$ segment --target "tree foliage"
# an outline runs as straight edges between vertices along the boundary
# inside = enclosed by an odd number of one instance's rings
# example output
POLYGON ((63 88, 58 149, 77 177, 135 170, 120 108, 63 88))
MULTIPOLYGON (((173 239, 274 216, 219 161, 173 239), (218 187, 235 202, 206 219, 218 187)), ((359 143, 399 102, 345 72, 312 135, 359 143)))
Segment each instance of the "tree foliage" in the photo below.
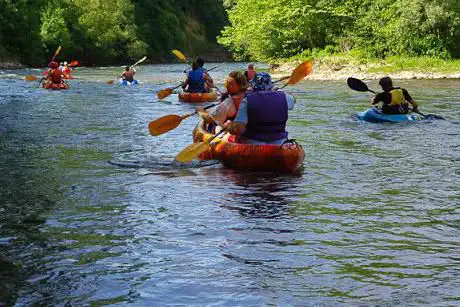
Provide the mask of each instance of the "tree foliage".
POLYGON ((257 60, 268 61, 273 59, 290 57, 300 53, 308 54, 317 49, 324 49, 341 51, 358 50, 365 55, 375 57, 384 57, 394 55, 453 57, 460 57, 460 4, 458 0, 282 0, 278 1, 260 0, 256 1, 246 0, 225 1, 230 21, 230 25, 223 30, 218 40, 222 44, 234 52, 236 58, 249 58, 257 60))
POLYGON ((170 54, 170 50, 179 48, 188 53, 194 53, 207 47, 216 45, 216 37, 226 22, 227 17, 221 0, 193 0, 187 1, 173 0, 0 0, 0 53, 4 50, 14 55, 25 64, 41 64, 46 63, 59 45, 63 46, 63 58, 67 59, 71 57, 87 64, 99 64, 139 59, 143 55, 148 55, 151 60, 162 60, 170 54))

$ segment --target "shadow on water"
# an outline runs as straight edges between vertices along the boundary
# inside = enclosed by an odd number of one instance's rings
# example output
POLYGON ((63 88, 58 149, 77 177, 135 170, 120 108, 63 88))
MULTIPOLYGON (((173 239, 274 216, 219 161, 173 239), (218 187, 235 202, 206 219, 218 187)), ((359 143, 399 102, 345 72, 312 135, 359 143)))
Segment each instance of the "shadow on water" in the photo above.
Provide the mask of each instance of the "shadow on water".
MULTIPOLYGON (((0 179, 0 304, 13 305, 19 295, 19 291, 24 285, 29 276, 33 275, 37 268, 33 263, 34 259, 33 254, 39 252, 46 244, 46 240, 40 233, 40 229, 46 220, 46 216, 55 206, 56 202, 60 197, 58 190, 58 175, 40 165, 40 153, 25 150, 20 152, 16 146, 2 146, 0 153, 1 158, 0 169, 2 173, 0 179)), ((4 144, 12 144, 5 142, 4 144)))
POLYGON ((221 171, 223 176, 231 180, 237 186, 241 188, 229 193, 223 198, 228 200, 221 205, 225 208, 236 211, 242 216, 246 218, 253 219, 263 218, 264 219, 282 219, 289 216, 289 203, 284 199, 289 190, 301 176, 301 174, 291 175, 282 175, 271 173, 246 172, 223 168, 221 171))

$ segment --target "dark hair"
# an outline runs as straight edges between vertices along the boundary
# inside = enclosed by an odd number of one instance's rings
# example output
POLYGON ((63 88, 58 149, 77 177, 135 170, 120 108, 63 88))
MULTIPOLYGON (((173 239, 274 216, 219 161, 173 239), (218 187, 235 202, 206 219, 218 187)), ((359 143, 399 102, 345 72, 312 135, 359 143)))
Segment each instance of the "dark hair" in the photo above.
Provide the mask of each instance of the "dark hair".
POLYGON ((126 68, 126 71, 130 70, 130 66, 126 66, 125 70, 126 68))
POLYGON ((379 84, 381 87, 386 89, 387 88, 391 88, 393 86, 391 78, 387 76, 388 77, 384 77, 380 79, 379 84))
POLYGON ((192 65, 192 70, 195 70, 199 68, 199 64, 197 62, 193 62, 192 65))
POLYGON ((196 63, 197 63, 199 67, 203 67, 205 62, 202 58, 198 58, 196 61, 196 63))

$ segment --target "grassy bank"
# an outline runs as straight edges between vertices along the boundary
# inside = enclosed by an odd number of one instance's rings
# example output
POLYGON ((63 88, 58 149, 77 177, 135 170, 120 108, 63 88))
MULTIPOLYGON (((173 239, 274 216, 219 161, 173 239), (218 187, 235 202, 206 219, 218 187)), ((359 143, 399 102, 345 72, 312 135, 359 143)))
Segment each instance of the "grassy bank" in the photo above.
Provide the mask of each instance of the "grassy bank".
MULTIPOLYGON (((448 60, 430 57, 416 57, 394 56, 383 59, 367 58, 358 54, 348 53, 341 53, 339 54, 319 54, 313 57, 314 61, 314 71, 310 78, 320 80, 343 80, 350 76, 353 76, 365 79, 378 79, 385 75, 398 79, 425 79, 448 78, 460 78, 460 59, 452 60, 448 60)), ((272 65, 274 73, 284 74, 291 71, 300 62, 310 58, 299 56, 280 61, 276 64, 272 65)))

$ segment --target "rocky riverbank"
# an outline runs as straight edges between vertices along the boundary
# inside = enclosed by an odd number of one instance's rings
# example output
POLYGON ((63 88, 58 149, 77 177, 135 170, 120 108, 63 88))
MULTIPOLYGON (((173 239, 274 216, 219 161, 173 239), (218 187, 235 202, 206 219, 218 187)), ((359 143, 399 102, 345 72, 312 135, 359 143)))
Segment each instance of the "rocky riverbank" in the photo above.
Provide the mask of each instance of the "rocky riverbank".
MULTIPOLYGON (((338 63, 333 61, 315 60, 314 63, 313 73, 307 78, 313 80, 346 80, 347 78, 352 76, 356 78, 367 80, 375 80, 387 75, 395 79, 441 79, 445 78, 454 79, 460 78, 460 71, 440 72, 428 66, 421 69, 413 69, 415 68, 396 70, 391 66, 391 71, 388 71, 391 64, 383 62, 379 63, 354 64, 338 63)), ((290 74, 301 61, 297 61, 295 62, 290 62, 278 65, 271 65, 270 70, 273 77, 278 78, 290 74)))
POLYGON ((9 69, 24 68, 25 66, 21 64, 18 60, 15 59, 11 56, 0 46, 0 69, 9 69))

